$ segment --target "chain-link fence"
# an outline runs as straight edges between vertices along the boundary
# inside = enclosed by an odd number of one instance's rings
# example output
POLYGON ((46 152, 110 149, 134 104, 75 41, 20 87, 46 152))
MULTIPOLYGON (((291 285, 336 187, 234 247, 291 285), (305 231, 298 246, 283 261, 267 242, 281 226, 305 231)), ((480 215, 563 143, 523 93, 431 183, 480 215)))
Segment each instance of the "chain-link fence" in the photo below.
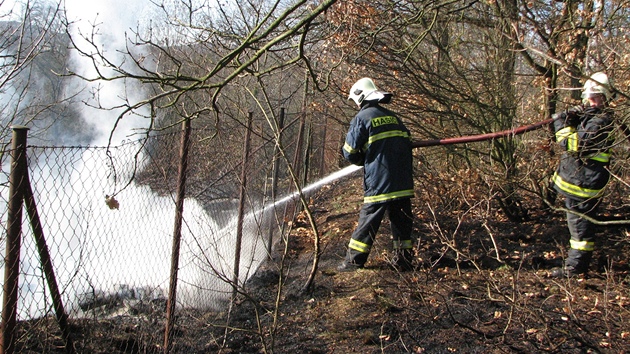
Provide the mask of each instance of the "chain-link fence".
MULTIPOLYGON (((148 137, 108 147, 83 147, 26 146, 27 176, 22 178, 31 194, 40 227, 36 228, 29 212, 22 215, 17 302, 17 321, 22 322, 54 317, 59 310, 53 301, 55 289, 51 288, 51 280, 56 286, 66 315, 72 319, 88 321, 133 314, 137 320, 154 321, 140 315, 151 308, 164 318, 168 299, 176 236, 176 198, 181 139, 179 133, 148 137), (39 237, 49 257, 52 273, 47 273, 39 237)), ((294 198, 286 197, 279 203, 271 203, 267 186, 275 154, 263 156, 264 148, 251 148, 258 152, 254 159, 268 159, 267 163, 255 163, 246 173, 252 186, 241 190, 242 161, 234 161, 233 155, 223 157, 212 153, 203 137, 204 132, 194 131, 190 146, 188 179, 183 207, 177 269, 177 308, 216 310, 225 308, 233 293, 234 259, 241 259, 238 267, 239 283, 249 278, 268 254, 271 242, 282 232, 283 213, 294 212, 290 207, 294 198), (235 258, 237 230, 243 235, 239 255, 235 258), (239 209, 239 193, 243 201, 239 209)), ((3 220, 7 220, 7 206, 10 202, 10 159, 16 151, 9 151, 4 155, 1 191, 3 220)), ((9 247, 6 223, 0 242, 3 251, 9 247)))

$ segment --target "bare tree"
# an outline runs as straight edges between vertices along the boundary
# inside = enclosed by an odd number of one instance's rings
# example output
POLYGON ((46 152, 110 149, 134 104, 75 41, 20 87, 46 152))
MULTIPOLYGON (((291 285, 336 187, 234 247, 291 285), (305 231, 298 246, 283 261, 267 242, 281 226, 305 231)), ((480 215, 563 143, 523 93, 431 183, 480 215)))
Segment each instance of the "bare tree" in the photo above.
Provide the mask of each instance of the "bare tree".
MULTIPOLYGON (((335 53, 344 59, 344 76, 334 81, 347 86, 348 76, 372 76, 395 93, 397 107, 411 123, 416 139, 432 139, 484 133, 512 128, 548 118, 559 109, 578 102, 580 83, 594 71, 605 70, 620 83, 627 82, 627 74, 616 75, 626 70, 620 60, 626 51, 621 49, 611 33, 625 32, 622 26, 610 31, 606 25, 619 24, 626 12, 623 2, 606 4, 586 1, 545 3, 512 1, 474 2, 403 2, 387 3, 358 1, 336 5, 333 10, 338 12, 331 22, 338 28, 339 35, 331 38, 331 47, 337 48, 335 53)), ((540 190, 546 182, 549 156, 528 153, 521 137, 507 137, 489 142, 419 150, 418 156, 422 161, 440 169, 447 176, 457 175, 464 167, 482 172, 476 183, 495 199, 507 216, 515 220, 527 219, 527 207, 521 203, 522 194, 530 194, 529 179, 536 180, 540 190), (527 158, 531 163, 518 165, 521 158, 527 158)), ((617 109, 621 120, 625 120, 626 100, 617 102, 617 109)), ((541 139, 541 145, 548 144, 549 135, 541 139)))

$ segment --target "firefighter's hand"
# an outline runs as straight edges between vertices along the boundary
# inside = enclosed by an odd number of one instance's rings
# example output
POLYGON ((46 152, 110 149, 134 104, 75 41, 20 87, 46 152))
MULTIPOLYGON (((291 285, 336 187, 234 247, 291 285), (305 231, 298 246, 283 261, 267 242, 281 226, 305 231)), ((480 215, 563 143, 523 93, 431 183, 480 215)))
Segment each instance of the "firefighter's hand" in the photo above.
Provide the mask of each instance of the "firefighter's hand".
POLYGON ((575 126, 579 125, 580 121, 583 116, 584 112, 584 107, 580 105, 569 108, 566 112, 566 118, 565 122, 567 126, 575 126))
POLYGON ((363 152, 359 151, 349 155, 347 155, 346 159, 351 163, 358 166, 362 166, 364 165, 365 155, 363 152))

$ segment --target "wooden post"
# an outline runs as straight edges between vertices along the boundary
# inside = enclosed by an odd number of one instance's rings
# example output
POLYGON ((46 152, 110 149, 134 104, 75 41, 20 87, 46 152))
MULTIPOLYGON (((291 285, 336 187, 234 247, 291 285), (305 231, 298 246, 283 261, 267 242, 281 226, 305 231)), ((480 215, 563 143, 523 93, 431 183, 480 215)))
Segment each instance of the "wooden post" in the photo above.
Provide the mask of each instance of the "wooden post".
POLYGON ((174 323, 176 302, 179 262, 181 239, 181 233, 183 217, 183 210, 185 195, 186 179, 190 139, 191 125, 190 119, 186 118, 182 124, 182 135, 180 149, 180 161, 178 173, 178 186, 176 204, 171 263, 169 290, 169 294, 167 302, 166 325, 164 339, 164 353, 169 354, 172 348, 172 334, 174 323))
POLYGON ((51 258, 44 234, 36 204, 31 185, 27 173, 26 182, 23 188, 24 194, 24 201, 31 225, 44 274, 50 290, 57 321, 62 333, 62 337, 65 343, 66 349, 66 353, 74 353, 74 347, 68 323, 68 317, 65 311, 57 283, 51 258))
POLYGON ((250 111, 248 119, 243 149, 242 154, 243 158, 241 174, 241 186, 239 198, 238 216, 235 247, 233 274, 233 279, 232 304, 237 294, 240 266, 241 251, 243 232, 244 210, 246 196, 247 178, 251 129, 253 113, 250 111))
MULTIPOLYGON (((271 195, 272 200, 273 204, 273 214, 275 217, 276 211, 276 207, 275 203, 277 199, 278 176, 279 174, 279 161, 280 163, 279 154, 279 148, 283 134, 285 113, 285 109, 281 108, 278 125, 278 133, 275 137, 280 141, 277 141, 274 147, 273 158, 273 163, 271 195)), ((273 227, 269 227, 269 231, 267 245, 267 251, 268 257, 271 257, 272 246, 273 242, 273 227)))
POLYGON ((17 305, 18 301, 21 237, 23 197, 23 185, 26 181, 27 171, 26 146, 28 128, 23 126, 13 126, 12 149, 11 147, 12 156, 11 169, 9 179, 9 198, 7 214, 7 229, 6 254, 4 262, 5 270, 3 289, 3 301, 1 331, 2 339, 0 345, 0 354, 13 354, 15 350, 15 328, 17 320, 17 305))

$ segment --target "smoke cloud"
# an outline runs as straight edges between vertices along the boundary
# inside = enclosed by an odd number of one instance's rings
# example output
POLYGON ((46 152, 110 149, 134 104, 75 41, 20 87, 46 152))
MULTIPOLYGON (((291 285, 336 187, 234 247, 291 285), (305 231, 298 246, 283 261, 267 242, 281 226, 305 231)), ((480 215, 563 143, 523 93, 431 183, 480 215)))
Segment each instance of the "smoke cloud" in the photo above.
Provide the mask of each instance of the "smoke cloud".
MULTIPOLYGON (((110 61, 116 65, 123 65, 129 61, 125 53, 129 45, 127 38, 146 24, 150 14, 145 10, 151 7, 148 0, 125 1, 121 0, 103 0, 86 2, 82 0, 66 0, 67 17, 71 25, 69 29, 75 43, 80 50, 93 55, 96 51, 101 53, 110 61)), ((117 122, 125 104, 137 102, 143 98, 141 90, 129 89, 127 80, 87 82, 77 79, 66 89, 69 96, 81 92, 80 98, 86 104, 83 113, 85 123, 96 129, 98 137, 92 144, 99 146, 107 144, 110 134, 117 123, 111 142, 115 144, 131 136, 134 132, 143 131, 147 128, 149 122, 147 118, 149 112, 145 109, 127 114, 121 121, 117 122)), ((97 71, 92 60, 75 51, 71 59, 71 70, 84 77, 97 78, 97 71)), ((103 66, 97 69, 108 77, 115 74, 110 68, 103 66)))

